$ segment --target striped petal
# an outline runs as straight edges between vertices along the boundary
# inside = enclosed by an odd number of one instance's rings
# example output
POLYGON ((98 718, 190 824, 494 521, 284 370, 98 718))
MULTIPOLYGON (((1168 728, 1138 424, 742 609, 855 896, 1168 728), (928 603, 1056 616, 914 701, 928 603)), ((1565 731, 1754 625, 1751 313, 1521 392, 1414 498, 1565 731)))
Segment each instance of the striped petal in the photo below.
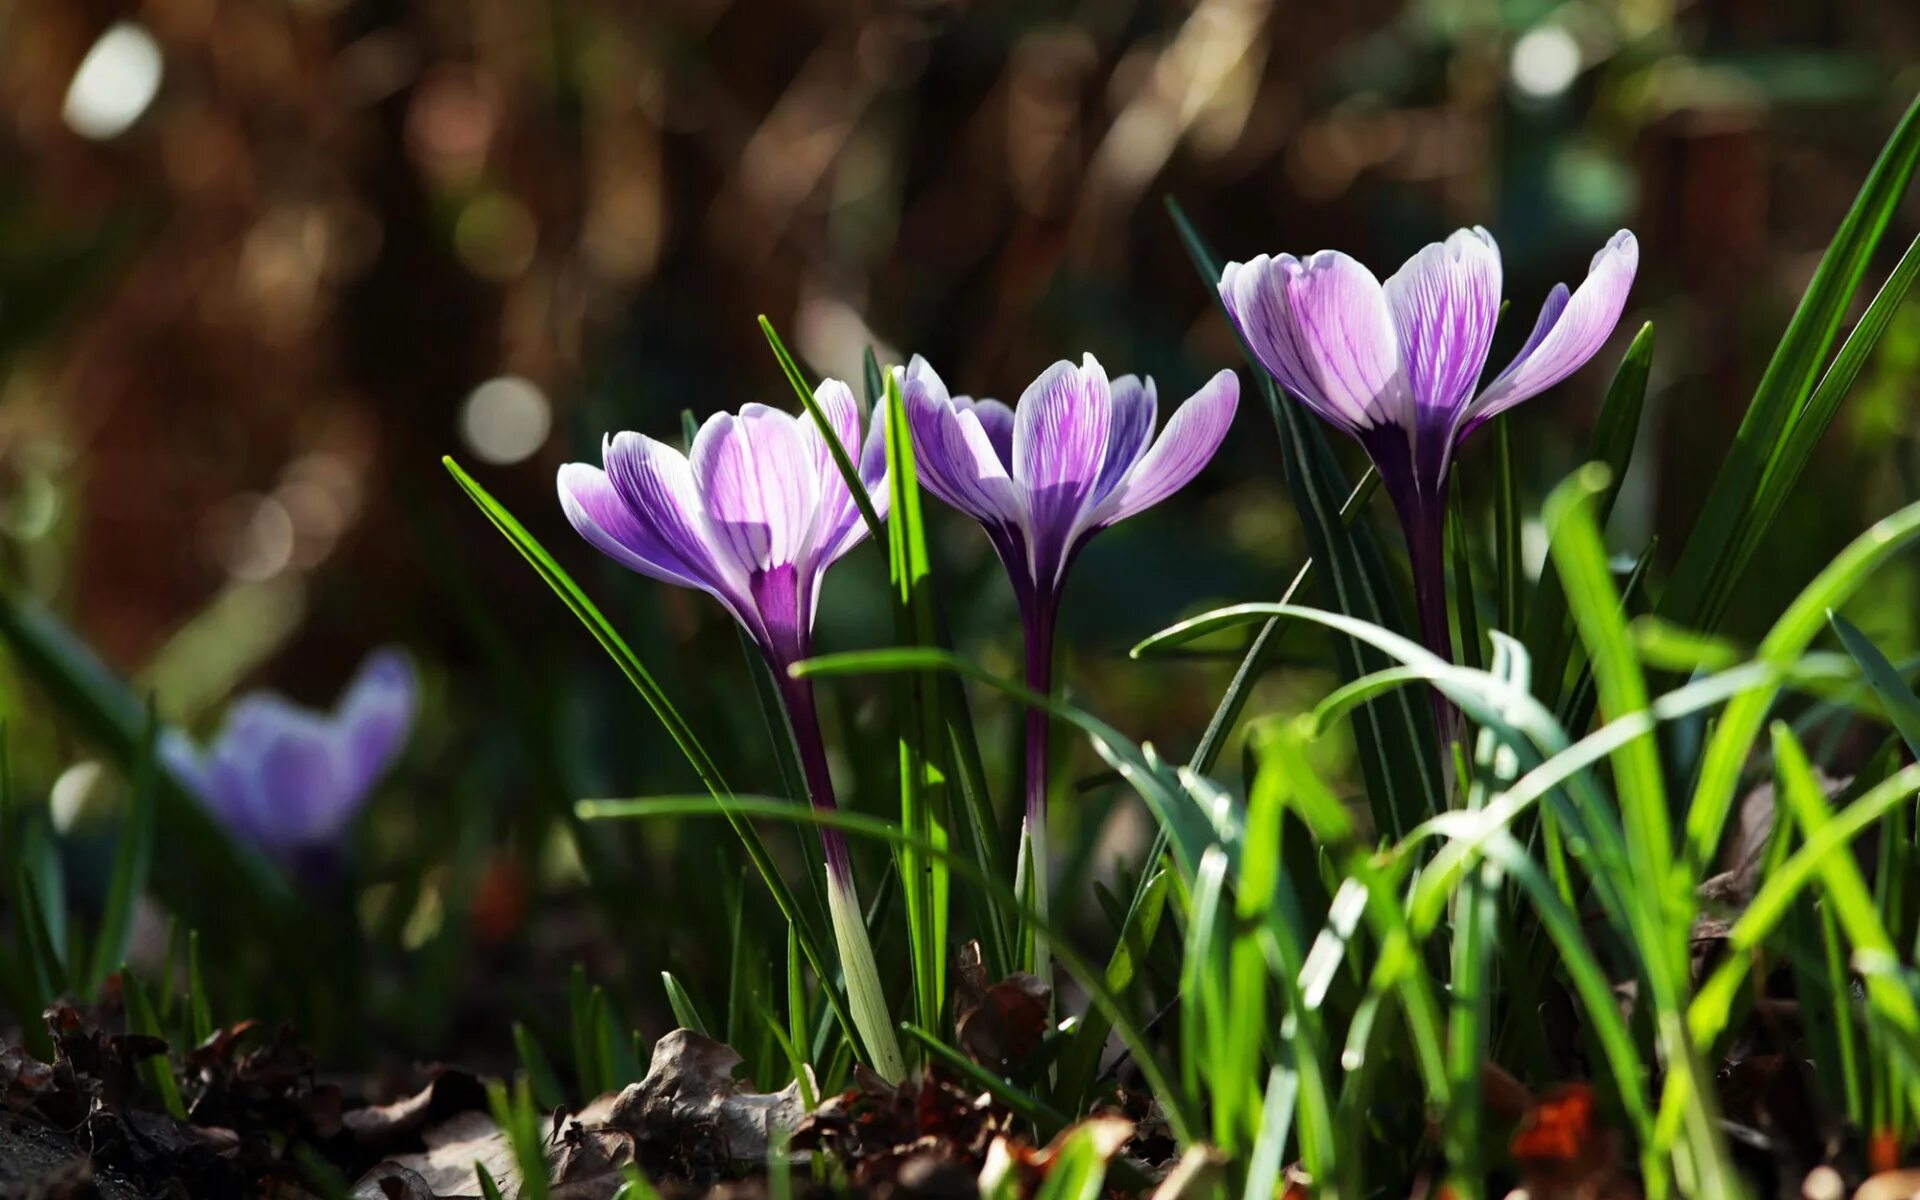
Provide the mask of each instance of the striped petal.
POLYGON ((1235 372, 1223 369, 1175 411, 1158 438, 1095 513, 1095 528, 1110 525, 1155 505, 1185 486, 1209 462, 1223 442, 1237 410, 1239 386, 1235 372))
POLYGON ((763 405, 749 404, 737 416, 721 412, 710 418, 697 433, 690 457, 693 476, 705 515, 710 545, 716 558, 746 576, 800 561, 808 547, 822 483, 798 422, 791 415, 763 405))
POLYGON ((1638 266, 1638 245, 1633 233, 1622 229, 1592 258, 1588 277, 1571 294, 1564 284, 1557 285, 1547 300, 1526 343, 1509 366, 1472 403, 1462 436, 1488 419, 1557 384, 1587 362, 1603 346, 1617 324, 1638 266))
POLYGON ((1065 565, 1066 549, 1082 517, 1095 503, 1094 489, 1105 459, 1113 416, 1109 382, 1098 361, 1088 353, 1079 369, 1064 361, 1054 364, 1029 386, 1014 409, 1013 478, 1024 502, 1034 580, 1042 584, 1056 582, 1065 565))
MULTIPOLYGON (((1021 508, 1007 465, 995 449, 983 411, 987 411, 989 422, 998 420, 984 404, 962 405, 951 398, 943 382, 926 361, 916 354, 899 376, 922 483, 943 501, 981 521, 1002 529, 1021 525, 1021 508)), ((1011 413, 1006 420, 1010 435, 1011 413)))
POLYGON ((1485 365, 1500 307, 1502 271, 1498 248, 1488 231, 1477 228, 1457 231, 1444 242, 1426 245, 1384 284, 1383 291, 1397 331, 1399 351, 1413 403, 1421 413, 1446 414, 1446 435, 1451 436, 1451 416, 1461 410, 1472 396, 1485 365))
POLYGON ((1325 250, 1302 260, 1286 254, 1227 265, 1218 288, 1229 314, 1259 361, 1289 393, 1350 434, 1385 425, 1405 426, 1411 421, 1409 390, 1401 365, 1397 331, 1383 289, 1369 270, 1345 254, 1325 250))

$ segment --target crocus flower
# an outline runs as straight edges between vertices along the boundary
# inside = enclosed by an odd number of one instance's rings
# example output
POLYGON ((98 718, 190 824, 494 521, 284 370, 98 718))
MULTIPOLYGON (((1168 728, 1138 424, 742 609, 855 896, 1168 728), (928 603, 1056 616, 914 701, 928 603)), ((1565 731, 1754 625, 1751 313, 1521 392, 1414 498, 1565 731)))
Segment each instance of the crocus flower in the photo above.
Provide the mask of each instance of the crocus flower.
MULTIPOLYGON (((935 495, 979 521, 1010 575, 1024 625, 1027 686, 1044 695, 1051 688, 1056 610, 1068 571, 1076 556, 1098 532, 1161 501, 1188 483, 1216 453, 1237 408, 1238 383, 1233 371, 1221 371, 1174 413, 1156 441, 1157 394, 1153 382, 1128 375, 1112 381, 1090 353, 1078 368, 1061 360, 1030 384, 1014 408, 998 402, 950 396, 938 374, 917 355, 900 376, 922 480, 935 495)), ((1036 909, 1045 914, 1047 715, 1030 707, 1027 716, 1026 806, 1022 871, 1029 871, 1036 909)), ((1036 948, 1036 973, 1043 973, 1046 955, 1043 940, 1036 948)))
MULTIPOLYGON (((812 626, 824 572, 867 534, 864 520, 816 422, 753 403, 738 414, 717 413, 695 435, 690 454, 638 433, 622 432, 604 440, 603 468, 574 462, 560 467, 557 489, 568 520, 587 541, 623 566, 663 582, 705 591, 720 601, 756 642, 777 682, 804 769, 812 804, 825 811, 837 808, 810 681, 791 677, 788 667, 811 654, 812 626)), ((844 837, 839 830, 821 827, 830 907, 856 1025, 878 1071, 897 1081, 905 1066, 883 1000, 844 837)), ((858 456, 859 475, 876 512, 884 516, 888 497, 882 425, 874 421, 863 440, 863 417, 847 384, 827 379, 814 395, 843 449, 858 456)))
POLYGON ((1444 510, 1451 467, 1457 446, 1485 421, 1564 380, 1601 349, 1619 319, 1637 266, 1638 244, 1630 231, 1619 231, 1592 259, 1588 275, 1576 290, 1556 284, 1515 359, 1484 388, 1479 388, 1501 303, 1501 260, 1492 234, 1475 227, 1423 248, 1382 285, 1368 269, 1344 253, 1325 250, 1302 259, 1284 254, 1226 266, 1218 292, 1249 348, 1288 393, 1361 443, 1375 464, 1406 531, 1423 639, 1431 651, 1451 660, 1443 560, 1444 510))
POLYGON ((202 751, 177 729, 165 732, 158 747, 161 758, 183 788, 200 800, 229 833, 289 868, 309 876, 329 871, 347 827, 405 744, 417 707, 417 681, 409 658, 397 649, 383 649, 369 655, 331 713, 313 711, 268 691, 249 694, 233 704, 216 739, 202 751))

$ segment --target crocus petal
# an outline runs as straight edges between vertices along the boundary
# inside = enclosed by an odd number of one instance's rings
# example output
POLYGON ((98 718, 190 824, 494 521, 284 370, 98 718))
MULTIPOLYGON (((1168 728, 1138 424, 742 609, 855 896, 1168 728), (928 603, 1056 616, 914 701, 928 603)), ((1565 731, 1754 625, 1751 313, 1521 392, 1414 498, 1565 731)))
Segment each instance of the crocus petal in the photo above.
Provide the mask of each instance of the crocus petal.
POLYGON ((1000 401, 991 399, 975 399, 963 396, 954 398, 955 407, 972 411, 1004 469, 1011 477, 1013 458, 1013 437, 1015 421, 1013 409, 1000 401))
POLYGON ((1012 474, 1025 504, 1033 580, 1045 587, 1056 583, 1066 561, 1066 548, 1082 515, 1092 507, 1093 489, 1105 457, 1112 414, 1110 386, 1102 366, 1089 353, 1078 370, 1065 360, 1053 365, 1030 385, 1015 407, 1012 474))
POLYGON ((1443 436, 1452 436, 1451 417, 1469 401, 1484 368, 1500 306, 1502 270, 1498 247, 1486 229, 1459 230, 1443 242, 1425 246, 1385 283, 1383 290, 1398 333, 1400 355, 1413 403, 1422 414, 1445 414, 1445 423, 1420 421, 1417 426, 1439 425, 1443 436))
POLYGON ((1133 468, 1150 445, 1157 417, 1157 394, 1152 380, 1127 375, 1111 382, 1112 414, 1106 453, 1099 476, 1093 490, 1093 502, 1097 504, 1108 497, 1133 468))
POLYGON ((913 437, 921 480, 941 500, 984 522, 1003 527, 1020 524, 1020 505, 1007 469, 994 447, 979 415, 980 407, 960 408, 949 396, 944 384, 926 361, 916 355, 900 375, 903 399, 913 437))
POLYGON ((1213 457, 1228 431, 1236 411, 1240 391, 1236 374, 1230 370, 1222 370, 1175 411, 1157 440, 1094 515, 1097 526, 1110 525, 1162 501, 1187 484, 1213 457))
POLYGON ((677 450, 639 434, 620 433, 602 446, 606 471, 582 462, 562 465, 557 480, 562 509, 577 532, 598 549, 631 570, 680 586, 709 587, 713 571, 710 557, 701 542, 691 476, 684 457, 677 450))
POLYGON ((806 550, 822 484, 797 421, 791 415, 763 405, 749 404, 737 415, 716 413, 698 430, 690 458, 715 555, 746 575, 797 562, 806 550))
POLYGON ((398 649, 381 649, 368 657, 343 695, 336 710, 336 724, 345 762, 346 784, 359 798, 383 775, 402 749, 412 726, 418 703, 417 677, 410 659, 398 649))
POLYGON ((1461 436, 1493 416, 1553 386, 1577 370, 1603 346, 1619 320, 1638 265, 1638 245, 1632 232, 1621 230, 1593 257, 1588 277, 1569 295, 1565 285, 1558 285, 1550 295, 1525 345, 1509 365, 1472 404, 1461 436))
POLYGON ((1353 435, 1378 425, 1410 425, 1409 396, 1392 315, 1380 284, 1367 268, 1343 253, 1324 250, 1301 260, 1289 255, 1228 264, 1218 285, 1224 304, 1256 357, 1284 388, 1323 417, 1353 435))
POLYGON ((311 730, 288 726, 263 747, 256 769, 254 816, 273 844, 288 848, 321 844, 335 839, 356 812, 365 793, 352 787, 346 763, 333 739, 311 730))
MULTIPOLYGON (((813 461, 813 468, 820 483, 816 526, 812 536, 812 554, 808 562, 822 568, 855 545, 866 532, 864 519, 821 431, 810 413, 800 418, 801 434, 813 461)), ((861 442, 861 421, 858 405, 850 388, 842 381, 827 378, 817 388, 813 396, 842 447, 851 458, 857 470, 863 466, 866 448, 861 442)))

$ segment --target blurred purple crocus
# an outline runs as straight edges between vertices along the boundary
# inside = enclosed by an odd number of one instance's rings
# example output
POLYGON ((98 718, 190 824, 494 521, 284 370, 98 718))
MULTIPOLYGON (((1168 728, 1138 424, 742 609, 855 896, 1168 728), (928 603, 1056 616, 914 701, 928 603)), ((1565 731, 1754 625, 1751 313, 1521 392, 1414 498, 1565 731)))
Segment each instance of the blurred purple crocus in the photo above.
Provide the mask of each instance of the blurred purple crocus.
POLYGON ((1476 226, 1424 247, 1382 285, 1368 269, 1342 252, 1322 251, 1301 259, 1287 254, 1227 265, 1218 286, 1225 306, 1254 355, 1288 393, 1363 445, 1376 467, 1406 530, 1423 640, 1431 651, 1452 660, 1443 559, 1444 512, 1451 465, 1457 447, 1487 420, 1559 383, 1588 361, 1603 346, 1619 319, 1637 267, 1638 247, 1632 232, 1621 230, 1591 259, 1588 277, 1574 290, 1561 283, 1550 292, 1529 336, 1512 362, 1484 388, 1479 388, 1501 303, 1502 263, 1492 234, 1476 226))
MULTIPOLYGON (((829 812, 837 807, 810 681, 793 678, 787 668, 811 654, 813 621, 824 572, 868 534, 862 515, 814 419, 751 403, 737 414, 716 413, 697 431, 689 454, 639 433, 621 432, 603 441, 603 468, 580 462, 563 465, 558 474, 559 498, 570 523, 588 542, 623 566, 654 579, 707 592, 719 600, 755 641, 772 670, 796 740, 812 804, 829 812)), ((820 831, 827 865, 829 902, 856 1024, 878 1071, 896 1081, 904 1075, 904 1063, 881 993, 844 836, 824 825, 820 831)), ((876 512, 884 518, 888 500, 886 455, 881 423, 867 428, 848 385, 829 378, 816 389, 815 399, 843 448, 858 456, 859 475, 876 512)))
POLYGON ((268 691, 247 694, 232 706, 217 737, 203 751, 176 729, 165 732, 159 746, 160 757, 182 787, 198 798, 234 838, 256 847, 287 868, 312 878, 332 871, 346 829, 405 744, 416 715, 418 686, 413 666, 405 653, 388 647, 369 655, 331 713, 313 711, 268 691))
MULTIPOLYGON (((1207 464, 1224 438, 1236 411, 1239 386, 1234 372, 1221 370, 1171 416, 1156 440, 1157 394, 1152 380, 1126 376, 1110 381, 1100 363, 1089 353, 1078 367, 1058 361, 1029 386, 1012 409, 999 401, 953 397, 928 363, 916 355, 900 376, 922 480, 933 494, 979 521, 1010 575, 1024 625, 1027 686, 1044 695, 1051 689, 1056 612, 1068 570, 1080 551, 1100 531, 1161 501, 1187 484, 1207 464)), ((1026 812, 1022 872, 1029 871, 1035 907, 1046 912, 1047 714, 1031 707, 1027 715, 1026 812)), ((1045 970, 1043 941, 1035 949, 1036 972, 1045 970)))

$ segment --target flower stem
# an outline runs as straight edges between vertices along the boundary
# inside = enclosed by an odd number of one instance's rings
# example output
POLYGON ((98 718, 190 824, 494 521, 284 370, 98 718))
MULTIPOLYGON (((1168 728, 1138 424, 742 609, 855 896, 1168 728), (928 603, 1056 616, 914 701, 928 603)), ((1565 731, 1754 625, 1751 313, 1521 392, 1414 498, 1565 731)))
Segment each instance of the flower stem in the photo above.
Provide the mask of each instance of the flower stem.
MULTIPOLYGON (((1445 504, 1440 495, 1431 498, 1415 497, 1401 514, 1407 541, 1422 643, 1428 650, 1450 664, 1454 662, 1448 603, 1445 556, 1445 504)), ((1444 761, 1448 756, 1450 745, 1460 731, 1459 713, 1437 688, 1430 689, 1438 744, 1444 761)))
MULTIPOLYGON (((855 1026, 877 1073, 896 1084, 905 1077, 906 1069, 880 979, 844 835, 840 830, 823 826, 819 830, 825 858, 830 913, 855 1026)), ((823 811, 837 811, 837 802, 828 766, 811 681, 792 678, 781 663, 774 663, 774 672, 787 713, 813 807, 823 811)))
MULTIPOLYGON (((1022 829, 1018 889, 1030 888, 1034 910, 1043 920, 1049 917, 1047 816, 1050 714, 1039 708, 1029 707, 1026 714, 1026 803, 1022 829)), ((1053 666, 1055 603, 1051 595, 1038 595, 1026 623, 1026 686, 1038 694, 1050 697, 1053 666)), ((1044 929, 1034 929, 1031 972, 1043 982, 1050 984, 1050 949, 1044 929)))

